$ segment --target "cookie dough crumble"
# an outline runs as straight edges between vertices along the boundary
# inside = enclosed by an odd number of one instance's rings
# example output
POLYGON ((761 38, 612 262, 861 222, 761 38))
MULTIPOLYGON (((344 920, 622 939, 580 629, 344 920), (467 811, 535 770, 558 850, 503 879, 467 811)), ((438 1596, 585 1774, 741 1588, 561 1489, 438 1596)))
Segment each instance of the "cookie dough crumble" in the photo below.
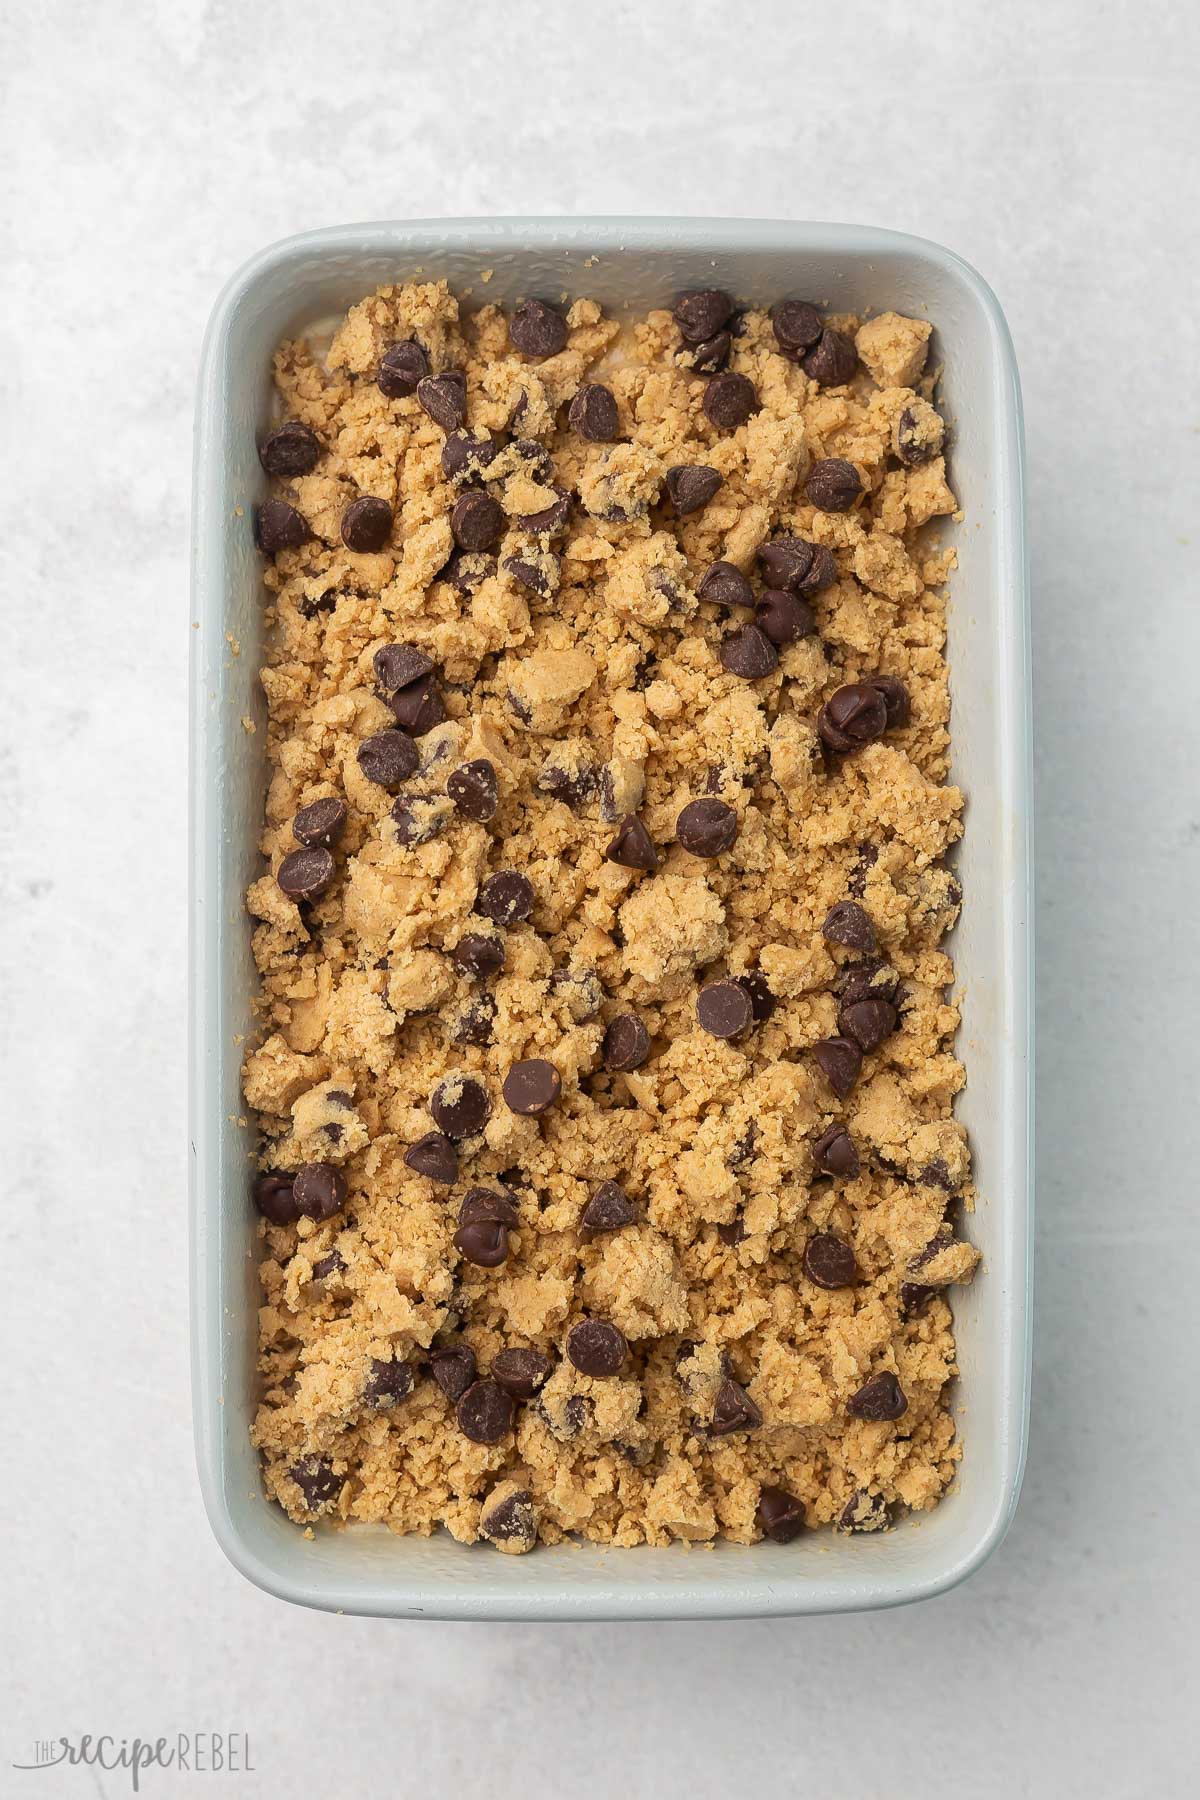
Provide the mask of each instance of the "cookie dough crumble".
POLYGON ((964 1074, 953 1052, 952 964, 939 946, 961 899, 944 856, 961 831, 962 796, 949 783, 944 580, 951 561, 925 529, 958 507, 947 481, 926 322, 887 313, 864 322, 785 297, 768 310, 707 289, 620 324, 589 299, 462 312, 444 282, 382 288, 348 312, 323 359, 298 340, 275 357, 282 416, 259 447, 272 487, 254 516, 268 590, 266 868, 247 894, 262 995, 243 1088, 260 1130, 261 1400, 254 1429, 269 1493, 297 1523, 362 1520, 520 1553, 572 1534, 604 1544, 793 1541, 820 1527, 872 1533, 938 1501, 959 1457, 945 1392, 956 1367, 947 1287, 971 1279, 978 1255, 954 1228, 973 1201, 966 1141, 951 1109, 964 1074))

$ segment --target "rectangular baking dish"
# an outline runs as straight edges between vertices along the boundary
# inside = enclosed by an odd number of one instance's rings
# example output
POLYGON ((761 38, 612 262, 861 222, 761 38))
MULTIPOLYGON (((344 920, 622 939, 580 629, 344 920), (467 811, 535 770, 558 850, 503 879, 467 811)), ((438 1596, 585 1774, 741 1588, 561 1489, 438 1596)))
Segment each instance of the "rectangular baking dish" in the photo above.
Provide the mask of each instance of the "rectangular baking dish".
POLYGON ((1020 394, 1012 346, 1000 305, 982 279, 950 251, 914 238, 862 227, 745 220, 518 218, 385 223, 312 232, 270 247, 237 272, 216 302, 204 345, 196 418, 193 530, 191 1004, 191 1243, 193 1396, 198 1465, 205 1504, 218 1541, 236 1567, 263 1589, 304 1605, 379 1616, 508 1619, 705 1618, 842 1611, 899 1604, 945 1591, 979 1567, 1003 1537, 1015 1509, 1025 1455, 1030 1367, 1031 1124, 1031 995, 1028 582, 1024 528, 1020 394), (971 1134, 981 1201, 966 1230, 984 1252, 979 1278, 954 1294, 961 1373, 954 1395, 965 1450, 960 1476, 939 1507, 875 1538, 809 1534, 793 1545, 617 1550, 568 1543, 517 1559, 435 1538, 397 1538, 383 1528, 319 1529, 310 1540, 264 1497, 249 1429, 255 1402, 255 1221, 248 1197, 251 1143, 239 1087, 240 1039, 251 1031, 256 978, 242 893, 262 868, 256 847, 263 802, 264 703, 257 680, 263 599, 250 515, 265 486, 255 444, 271 415, 271 357, 280 339, 333 316, 380 284, 420 275, 502 305, 526 294, 594 296, 613 310, 663 304, 685 286, 720 285, 743 297, 805 296, 836 310, 892 310, 931 317, 963 523, 947 527, 961 560, 951 584, 949 652, 956 779, 968 794, 967 829, 958 864, 966 899, 952 945, 964 1007, 959 1049, 969 1074, 959 1111, 971 1134))

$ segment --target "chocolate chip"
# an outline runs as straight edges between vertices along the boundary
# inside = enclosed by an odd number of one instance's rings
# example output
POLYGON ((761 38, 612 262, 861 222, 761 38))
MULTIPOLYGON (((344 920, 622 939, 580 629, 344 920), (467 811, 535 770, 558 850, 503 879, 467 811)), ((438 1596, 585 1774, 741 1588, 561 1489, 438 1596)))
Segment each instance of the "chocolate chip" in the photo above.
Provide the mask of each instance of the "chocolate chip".
POLYGON ((731 337, 729 332, 722 331, 692 348, 687 353, 691 368, 697 374, 716 374, 726 369, 731 349, 731 337))
POLYGON ((930 460, 940 447, 941 435, 937 428, 925 426, 913 408, 904 408, 898 417, 893 436, 893 445, 896 456, 906 467, 916 467, 930 460))
POLYGON ((617 1375, 626 1360, 627 1344, 624 1335, 617 1327, 608 1321, 588 1319, 575 1324, 567 1335, 567 1354, 572 1364, 583 1374, 597 1378, 605 1378, 617 1375))
POLYGON ((838 1027, 843 1036, 852 1038, 865 1054, 877 1048, 897 1029, 898 1017, 895 1007, 886 1000, 879 998, 866 998, 841 1005, 838 1015, 838 1027))
POLYGON ((717 1235, 721 1243, 727 1247, 736 1247, 745 1240, 747 1234, 743 1220, 740 1213, 731 1221, 717 1226, 717 1235))
POLYGON ((716 428, 723 431, 734 431, 744 423, 758 407, 758 398, 754 386, 746 376, 735 372, 728 372, 713 376, 706 387, 702 404, 705 415, 716 428))
POLYGON ((415 393, 421 380, 429 374, 430 365, 428 356, 423 346, 413 338, 393 343, 383 354, 378 367, 376 379, 379 389, 388 398, 408 397, 415 393))
POLYGON ((817 629, 815 616, 810 605, 790 590, 763 589, 755 609, 754 625, 777 647, 814 635, 817 629))
POLYGON ((853 753, 882 736, 887 726, 886 702, 876 688, 865 682, 840 687, 820 710, 817 722, 818 733, 823 743, 832 751, 839 754, 853 753))
POLYGON ((442 1185, 452 1185, 458 1180, 458 1161, 454 1145, 447 1136, 437 1131, 428 1132, 407 1150, 404 1160, 407 1166, 420 1176, 442 1185))
POLYGON ((500 926, 509 926, 529 918, 534 902, 534 890, 528 878, 516 871, 503 870, 490 875, 480 887, 475 904, 476 910, 500 926))
POLYGON ((452 535, 461 549, 473 553, 481 553, 490 549, 502 536, 505 526, 505 516, 499 502, 483 491, 471 490, 458 497, 451 511, 450 522, 452 535))
POLYGON ((319 1222, 334 1216, 344 1205, 347 1194, 345 1178, 337 1168, 326 1162, 303 1163, 296 1172, 293 1181, 293 1195, 298 1212, 319 1222))
POLYGON ((289 854, 283 859, 276 876, 278 886, 287 897, 296 901, 310 901, 321 897, 333 883, 337 868, 329 849, 322 847, 309 847, 289 854))
POLYGON ((512 1431, 515 1414, 515 1404, 511 1396, 496 1382, 484 1379, 473 1383, 459 1399, 456 1409, 457 1424, 465 1437, 478 1444, 495 1445, 512 1431))
POLYGON ((899 729, 908 724, 911 710, 908 690, 904 682, 898 677, 880 674, 868 677, 868 684, 876 689, 884 700, 887 716, 887 729, 899 729))
POLYGON ((788 299, 777 303, 771 310, 771 323, 780 350, 794 360, 818 342, 824 329, 822 317, 817 308, 803 301, 788 299))
POLYGON ((461 938, 451 953, 451 960, 458 971, 469 978, 480 980, 489 978, 503 968, 505 957, 504 945, 500 940, 487 935, 471 933, 461 938))
POLYGON ((478 758, 458 767, 448 776, 446 792, 460 813, 474 822, 486 822, 494 817, 498 807, 498 781, 494 766, 486 758, 478 758))
POLYGON ((546 1111, 560 1096, 562 1083, 559 1072, 551 1062, 542 1058, 532 1058, 514 1064, 504 1079, 502 1091, 505 1101, 512 1111, 525 1116, 536 1116, 546 1111))
POLYGON ((846 900, 836 903, 830 910, 822 926, 822 934, 827 941, 872 956, 877 951, 877 941, 873 923, 863 907, 853 900, 846 900))
POLYGON ((804 493, 810 503, 821 510, 832 513, 844 513, 852 507, 863 491, 862 482, 857 470, 851 462, 842 458, 825 458, 814 463, 805 482, 804 493))
POLYGON ((554 752, 552 749, 536 780, 538 790, 550 795, 575 811, 579 810, 595 797, 598 779, 596 769, 590 765, 577 766, 573 760, 564 765, 554 762, 554 752))
POLYGON ((504 1225, 488 1221, 476 1221, 459 1227, 454 1234, 453 1243, 466 1260, 479 1267, 489 1268, 498 1266, 506 1260, 509 1252, 508 1231, 504 1225))
POLYGON ((529 358, 541 359, 558 354, 566 346, 568 335, 567 321, 560 311, 540 299, 533 298, 526 301, 516 310, 509 323, 509 335, 514 348, 529 358))
POLYGON ((814 545, 812 562, 806 575, 796 584, 795 591, 803 595, 814 595, 829 587, 837 580, 838 574, 837 566, 832 551, 826 545, 814 545))
POLYGON ((734 311, 734 303, 730 295, 722 290, 705 289, 686 292, 677 296, 673 309, 673 316, 683 339, 690 344, 698 344, 712 337, 726 326, 734 311))
POLYGON ((345 1272, 347 1265, 339 1251, 335 1248, 312 1264, 312 1277, 314 1281, 327 1279, 334 1275, 345 1272))
POLYGON ((798 1536, 805 1524, 805 1515, 802 1503, 786 1489, 773 1485, 764 1485, 760 1489, 756 1518, 765 1537, 778 1544, 789 1544, 798 1536))
POLYGON ((616 400, 610 389, 600 384, 590 383, 583 386, 577 391, 569 407, 568 420, 570 427, 588 442, 612 442, 619 434, 619 418, 616 400))
POLYGON ((601 1053, 605 1070, 617 1072, 627 1072, 640 1068, 650 1053, 650 1038, 647 1028, 637 1014, 627 1013, 615 1016, 606 1027, 602 1043, 601 1053))
POLYGON ((778 653, 775 646, 758 624, 749 623, 740 627, 723 640, 718 651, 719 660, 724 668, 743 679, 753 681, 767 677, 778 665, 778 653))
POLYGON ((526 467, 532 479, 543 485, 548 485, 553 474, 553 461, 550 451, 543 443, 533 438, 517 438, 511 445, 511 450, 526 467))
POLYGON ((690 854, 699 857, 712 858, 722 855, 732 847, 738 832, 738 817, 733 808, 720 799, 708 798, 692 801, 683 807, 676 820, 676 836, 681 847, 690 854))
POLYGON ((458 546, 454 546, 449 557, 435 578, 447 582, 462 594, 470 594, 484 578, 494 572, 495 562, 491 557, 463 552, 458 546))
POLYGON ((659 867, 660 857, 642 821, 634 814, 629 814, 621 821, 616 833, 604 851, 605 858, 624 867, 653 872, 659 867))
POLYGON ((732 1039, 748 1028, 754 1019, 751 998, 739 981, 728 979, 710 983, 699 993, 696 1004, 697 1020, 703 1030, 722 1040, 732 1039))
POLYGON ((862 1067, 862 1054, 856 1042, 841 1036, 820 1040, 812 1046, 813 1055, 834 1093, 840 1098, 845 1098, 853 1088, 862 1067))
POLYGON ((834 1233, 822 1232, 809 1238, 805 1247, 803 1259, 804 1270, 809 1279, 824 1290, 835 1290, 855 1285, 858 1279, 858 1270, 852 1247, 834 1233))
POLYGON ((537 1517, 530 1492, 526 1489, 503 1493, 500 1498, 494 1499, 490 1496, 481 1509, 479 1521, 480 1535, 498 1546, 511 1545, 515 1551, 528 1552, 535 1547, 537 1540, 537 1517))
POLYGON ((464 1343, 433 1351, 430 1360, 430 1372, 434 1381, 447 1399, 453 1403, 460 1400, 476 1378, 476 1356, 470 1346, 464 1343))
POLYGON ((501 1351, 492 1361, 491 1378, 517 1400, 529 1400, 550 1376, 552 1365, 547 1357, 538 1351, 527 1348, 511 1348, 501 1351))
POLYGON ((865 890, 867 876, 870 869, 874 867, 878 860, 879 852, 878 846, 869 842, 864 842, 858 846, 856 865, 848 884, 850 893, 857 898, 861 898, 865 890))
POLYGON ((874 957, 844 966, 838 981, 838 990, 843 1006, 863 1000, 879 999, 894 1003, 898 992, 899 979, 895 971, 883 957, 874 957))
POLYGON ((343 513, 341 521, 341 537, 347 548, 356 553, 376 553, 382 550, 390 538, 393 520, 391 507, 381 498, 364 495, 352 502, 343 513))
POLYGON ((812 1151, 815 1167, 827 1173, 854 1179, 860 1173, 860 1159, 856 1148, 845 1126, 835 1122, 827 1127, 814 1143, 812 1151))
POLYGON ((277 499, 267 499, 255 512, 255 534, 260 549, 268 555, 300 547, 310 536, 309 526, 301 513, 287 502, 277 499))
POLYGON ((637 1221, 636 1210, 619 1183, 610 1180, 601 1183, 583 1211, 580 1223, 587 1229, 600 1232, 616 1231, 637 1221))
POLYGON ((450 1032, 451 1041, 457 1045, 470 1044, 485 1048, 493 1042, 495 1017, 497 1008, 495 998, 489 993, 482 993, 471 1000, 456 1014, 451 1023, 450 1032))
POLYGON ((301 845, 330 849, 340 839, 348 819, 349 810, 345 801, 337 796, 318 800, 299 810, 292 820, 292 834, 301 845))
POLYGON ((288 1470, 289 1476, 301 1491, 307 1508, 312 1513, 326 1508, 339 1497, 345 1480, 344 1476, 335 1474, 329 1459, 321 1457, 306 1457, 288 1470))
POLYGON ((414 1372, 411 1364, 399 1357, 389 1361, 373 1359, 369 1363, 367 1379, 363 1392, 364 1403, 371 1409, 380 1410, 391 1408, 410 1395, 414 1385, 414 1372))
POLYGON ((871 1422, 889 1422, 900 1418, 907 1410, 907 1400, 894 1373, 885 1370, 868 1379, 849 1400, 847 1410, 852 1417, 871 1422))
POLYGON ((409 797, 402 796, 392 805, 390 816, 395 826, 397 842, 406 848, 421 845, 431 841, 442 833, 448 821, 448 815, 436 807, 428 798, 419 796, 409 797))
POLYGON ((734 564, 719 560, 709 568, 696 590, 698 599, 724 607, 753 607, 755 603, 754 593, 748 580, 734 564))
POLYGON ((420 405, 427 415, 446 432, 456 431, 464 424, 466 416, 466 379, 461 370, 447 370, 436 376, 424 376, 417 384, 416 395, 420 405))
POLYGON ((446 438, 441 452, 440 463, 444 475, 450 480, 463 485, 481 482, 487 469, 499 453, 499 447, 489 433, 476 433, 465 429, 450 433, 446 438))
POLYGON ((357 753, 357 761, 366 779, 394 793, 418 770, 420 759, 416 746, 407 734, 397 729, 390 729, 370 736, 360 743, 357 753))
POLYGON ((434 675, 426 674, 404 686, 388 697, 388 702, 399 726, 415 737, 422 736, 446 719, 447 714, 442 696, 434 675))
POLYGON ((930 1285, 906 1281, 900 1284, 899 1296, 901 1313, 907 1320, 916 1317, 923 1313, 927 1306, 938 1290, 930 1285))
POLYGON ((859 1488, 850 1496, 836 1522, 836 1529, 846 1532, 864 1533, 888 1529, 892 1523, 888 1505, 881 1494, 859 1488))
POLYGON ((757 1140, 758 1133, 755 1121, 750 1119, 744 1134, 735 1145, 728 1159, 727 1166, 732 1170, 744 1167, 752 1158, 757 1140))
POLYGON ((259 1212, 271 1223, 277 1226, 284 1226, 295 1223, 300 1213, 293 1194, 293 1177, 278 1171, 271 1171, 259 1176, 254 1182, 252 1191, 254 1202, 259 1212))
POLYGON ((753 1018, 756 1023, 762 1023, 770 1019, 776 1008, 776 998, 762 972, 755 970, 736 978, 750 999, 753 1018))
POLYGON ((447 1137, 457 1140, 468 1138, 481 1132, 491 1113, 491 1104, 486 1090, 480 1082, 469 1076, 455 1074, 439 1082, 430 1099, 430 1112, 436 1124, 447 1137))
POLYGON ((259 446, 259 458, 264 469, 271 475, 282 477, 299 477, 311 472, 319 458, 321 447, 315 433, 299 420, 291 419, 277 426, 259 446))
POLYGON ((705 506, 715 495, 723 484, 723 479, 717 470, 707 465, 676 465, 666 471, 665 486, 668 497, 680 516, 688 515, 705 506))
POLYGON ((554 590, 554 583, 546 568, 526 557, 514 555, 504 559, 502 567, 520 585, 542 598, 547 598, 554 590))
POLYGON ((563 490, 556 490, 558 496, 554 502, 537 512, 517 517, 516 522, 519 528, 534 535, 555 537, 565 532, 570 523, 572 514, 572 497, 563 490))
POLYGON ((760 546, 757 554, 771 588, 796 591, 810 570, 814 555, 814 546, 805 540, 794 536, 786 536, 765 542, 760 546))
POLYGON ((853 344, 843 334, 826 327, 817 342, 799 358, 804 372, 822 387, 842 386, 850 381, 857 367, 857 353, 853 344))
POLYGON ((735 1432, 753 1430, 761 1426, 763 1416, 742 1385, 727 1376, 721 1383, 716 1396, 710 1430, 713 1437, 721 1437, 735 1432))
POLYGON ((410 644, 392 643, 380 647, 374 652, 373 665, 378 687, 385 696, 393 694, 432 672, 435 666, 432 660, 425 652, 410 644))

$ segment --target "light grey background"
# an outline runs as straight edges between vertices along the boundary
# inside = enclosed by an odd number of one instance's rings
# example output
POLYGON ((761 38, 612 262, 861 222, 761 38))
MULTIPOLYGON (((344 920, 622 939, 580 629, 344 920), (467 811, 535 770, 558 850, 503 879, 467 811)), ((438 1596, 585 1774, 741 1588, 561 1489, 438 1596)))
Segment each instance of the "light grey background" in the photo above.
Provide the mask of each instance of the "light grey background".
MULTIPOLYGON (((734 1789, 892 1800, 932 1788, 963 1796, 1182 1796, 1196 1791, 1185 1696, 1195 1684, 1196 1492, 1197 920, 1200 916, 1197 282, 1197 13, 1188 0, 827 5, 641 3, 172 4, 0 0, 0 177, 8 194, 0 256, 0 507, 0 811, 6 1070, 3 1079, 5 1510, 0 1794, 122 1794, 125 1777, 11 1771, 44 1735, 248 1729, 257 1772, 223 1784, 240 1794, 724 1795, 734 1789), (220 281, 253 249, 300 228, 354 219, 523 210, 758 214, 884 223, 953 245, 993 282, 1013 326, 1028 408, 1037 691, 1040 1190, 1036 1376, 1030 1468, 1018 1522, 992 1564, 951 1597, 888 1616, 717 1626, 486 1627, 380 1623, 302 1614, 256 1593, 222 1561, 203 1520, 192 1465, 186 1370, 184 1016, 186 556, 192 388, 202 327, 220 281)), ((149 1795, 219 1791, 217 1778, 149 1775, 149 1795)))

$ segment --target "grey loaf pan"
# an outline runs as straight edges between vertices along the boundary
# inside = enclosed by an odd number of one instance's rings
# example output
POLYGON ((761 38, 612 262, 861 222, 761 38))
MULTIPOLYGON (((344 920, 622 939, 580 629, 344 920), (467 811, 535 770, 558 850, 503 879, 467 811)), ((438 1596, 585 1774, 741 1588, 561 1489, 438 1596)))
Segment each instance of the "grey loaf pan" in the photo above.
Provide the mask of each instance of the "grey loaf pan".
POLYGON ((394 1617, 579 1619, 721 1617, 841 1611, 898 1604, 945 1591, 977 1568, 1001 1540, 1015 1508, 1025 1451, 1030 1357, 1031 1124, 1028 606, 1019 389, 1009 333, 995 297, 976 273, 947 250, 917 239, 848 226, 751 221, 515 218, 375 224, 310 233, 270 247, 235 274, 216 303, 204 346, 195 432, 192 717, 191 1273, 194 1410, 199 1471, 207 1512, 221 1547, 244 1575, 271 1593, 310 1606, 394 1617), (271 355, 280 338, 339 312, 378 285, 420 273, 504 304, 525 293, 588 293, 612 308, 664 305, 680 287, 717 284, 745 297, 808 296, 837 309, 926 313, 935 323, 956 488, 965 509, 949 620, 955 778, 968 793, 967 831, 959 862, 966 903, 952 943, 965 1008, 959 1046, 969 1077, 959 1111, 971 1134, 982 1201, 970 1225, 985 1266, 956 1304, 961 1373, 955 1395, 965 1449, 960 1477, 940 1507, 875 1538, 811 1534, 788 1546, 608 1550, 567 1544, 519 1559, 457 1545, 448 1536, 397 1538, 382 1528, 319 1529, 310 1541, 264 1498, 248 1431, 255 1400, 255 1223, 249 1198, 236 1036, 250 1032, 255 977, 242 892, 261 867, 256 847, 263 797, 262 733, 246 734, 242 716, 264 717, 256 675, 262 611, 259 558, 251 540, 251 508, 264 489, 255 440, 271 416, 271 355))

